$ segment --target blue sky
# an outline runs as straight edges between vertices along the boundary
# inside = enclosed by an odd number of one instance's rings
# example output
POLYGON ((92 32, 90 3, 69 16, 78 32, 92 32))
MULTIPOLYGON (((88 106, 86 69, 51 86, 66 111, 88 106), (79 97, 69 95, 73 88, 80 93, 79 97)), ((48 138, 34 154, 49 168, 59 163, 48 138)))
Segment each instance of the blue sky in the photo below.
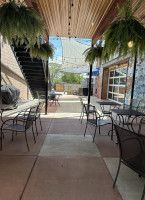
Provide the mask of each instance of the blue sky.
MULTIPOLYGON (((52 45, 53 43, 54 49, 55 47, 54 52, 54 56, 53 60, 50 60, 50 62, 55 62, 61 64, 62 62, 62 49, 61 42, 61 38, 57 37, 49 37, 49 40, 52 45)), ((80 42, 83 43, 90 45, 91 45, 91 41, 90 39, 86 39, 74 38, 75 40, 80 42)))

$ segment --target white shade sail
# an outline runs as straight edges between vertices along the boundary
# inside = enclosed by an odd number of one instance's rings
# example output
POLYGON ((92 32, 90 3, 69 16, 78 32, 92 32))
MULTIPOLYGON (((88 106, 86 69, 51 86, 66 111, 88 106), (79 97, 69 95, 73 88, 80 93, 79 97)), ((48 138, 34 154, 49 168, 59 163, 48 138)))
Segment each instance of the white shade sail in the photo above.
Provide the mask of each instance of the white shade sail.
MULTIPOLYGON (((85 56, 83 54, 85 50, 91 47, 91 45, 86 44, 79 42, 72 38, 68 38, 64 37, 65 38, 61 38, 62 48, 62 55, 63 55, 62 59, 62 63, 61 70, 62 72, 71 73, 80 74, 84 73, 88 73, 90 69, 89 64, 88 65, 85 61, 85 56)), ((94 65, 93 70, 94 70, 96 65, 94 65)))

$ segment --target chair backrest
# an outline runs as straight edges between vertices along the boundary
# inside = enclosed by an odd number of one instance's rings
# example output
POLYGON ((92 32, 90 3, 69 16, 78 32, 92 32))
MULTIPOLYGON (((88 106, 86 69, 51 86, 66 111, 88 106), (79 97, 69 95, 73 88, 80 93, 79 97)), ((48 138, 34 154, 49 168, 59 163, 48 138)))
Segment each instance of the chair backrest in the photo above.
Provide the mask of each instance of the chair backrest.
POLYGON ((41 114, 41 111, 44 105, 44 102, 42 101, 38 103, 40 104, 38 105, 36 113, 39 114, 41 114))
POLYGON ((81 106, 83 107, 83 101, 82 97, 79 97, 80 99, 81 106))
POLYGON ((87 114, 87 120, 89 121, 91 119, 96 120, 96 124, 97 123, 97 119, 101 116, 100 115, 97 111, 94 105, 89 104, 88 106, 88 104, 84 104, 85 113, 87 114))
POLYGON ((121 159, 127 162, 127 160, 128 160, 144 153, 145 153, 145 136, 140 134, 138 134, 129 130, 127 130, 123 128, 116 125, 114 125, 115 128, 118 141, 120 150, 120 155, 121 159))
POLYGON ((27 117, 25 123, 25 128, 26 130, 30 128, 33 124, 33 118, 35 117, 37 110, 38 106, 34 106, 30 108, 29 109, 29 113, 28 111, 27 117))

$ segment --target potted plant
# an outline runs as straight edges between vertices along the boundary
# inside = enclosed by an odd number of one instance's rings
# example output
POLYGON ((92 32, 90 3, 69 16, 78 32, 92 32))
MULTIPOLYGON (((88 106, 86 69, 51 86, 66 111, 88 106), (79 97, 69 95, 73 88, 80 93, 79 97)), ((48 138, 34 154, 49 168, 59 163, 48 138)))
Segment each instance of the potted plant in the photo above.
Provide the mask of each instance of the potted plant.
POLYGON ((52 45, 48 43, 44 43, 39 45, 36 43, 35 45, 30 47, 30 55, 32 58, 36 58, 44 60, 48 60, 49 58, 53 58, 54 49, 52 45))
MULTIPOLYGON (((135 57, 132 78, 131 96, 130 107, 132 107, 134 91, 136 67, 137 56, 140 56, 140 59, 145 53, 145 28, 138 17, 135 16, 135 14, 138 9, 143 1, 144 0, 140 0, 137 5, 133 10, 132 5, 132 1, 130 0, 131 1, 126 1, 126 3, 124 3, 122 8, 118 7, 119 14, 114 20, 108 27, 104 34, 105 42, 105 44, 103 50, 102 57, 104 58, 106 54, 108 55, 107 59, 108 61, 111 56, 113 57, 117 52, 118 57, 126 56, 129 52, 133 58, 133 56, 135 57)), ((145 17, 143 16, 140 18, 142 19, 145 17)))
POLYGON ((34 45, 36 42, 37 38, 41 35, 45 35, 45 30, 43 22, 41 17, 39 13, 31 7, 27 7, 25 4, 25 1, 20 2, 19 0, 18 1, 14 0, 10 0, 7 2, 3 0, 3 2, 0 6, 0 33, 3 37, 4 42, 5 41, 12 42, 14 38, 23 44, 26 38, 29 42, 30 43, 34 45))
POLYGON ((70 95, 71 93, 71 88, 67 88, 67 94, 70 95))
POLYGON ((103 49, 102 44, 102 40, 100 40, 99 44, 95 46, 93 46, 89 48, 84 51, 83 55, 85 55, 85 62, 90 62, 88 63, 93 64, 95 61, 96 60, 100 59, 101 60, 103 49))
POLYGON ((140 0, 136 7, 133 10, 132 5, 132 1, 126 1, 126 3, 124 3, 122 8, 118 7, 119 14, 114 20, 108 27, 104 33, 105 43, 103 50, 103 56, 104 58, 106 54, 108 55, 107 59, 108 59, 112 56, 114 56, 116 52, 117 53, 119 57, 124 56, 126 56, 129 52, 133 57, 134 55, 135 57, 136 53, 141 56, 140 57, 144 54, 145 50, 145 29, 139 18, 138 18, 134 15, 140 6, 143 1, 144 0, 140 0))

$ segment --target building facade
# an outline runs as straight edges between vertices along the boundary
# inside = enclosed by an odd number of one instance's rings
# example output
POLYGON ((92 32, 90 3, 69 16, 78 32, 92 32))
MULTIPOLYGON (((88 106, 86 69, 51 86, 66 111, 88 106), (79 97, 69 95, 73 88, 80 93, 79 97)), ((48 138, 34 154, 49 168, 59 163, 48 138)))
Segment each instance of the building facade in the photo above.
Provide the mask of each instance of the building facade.
MULTIPOLYGON (((132 85, 132 80, 134 65, 134 60, 132 57, 131 59, 129 55, 128 56, 124 58, 114 59, 109 62, 105 64, 100 66, 99 76, 96 77, 96 83, 97 91, 96 96, 99 98, 104 99, 108 99, 114 101, 120 102, 121 103, 130 104, 131 91, 132 85)), ((135 77, 134 94, 133 99, 135 99, 140 100, 141 104, 141 106, 144 106, 145 100, 145 59, 139 59, 138 57, 137 61, 135 77)))
POLYGON ((20 91, 20 100, 25 100, 31 98, 32 98, 31 92, 30 91, 24 78, 17 61, 9 44, 2 42, 1 47, 1 80, 2 80, 1 84, 4 85, 12 85, 19 89, 20 91))

